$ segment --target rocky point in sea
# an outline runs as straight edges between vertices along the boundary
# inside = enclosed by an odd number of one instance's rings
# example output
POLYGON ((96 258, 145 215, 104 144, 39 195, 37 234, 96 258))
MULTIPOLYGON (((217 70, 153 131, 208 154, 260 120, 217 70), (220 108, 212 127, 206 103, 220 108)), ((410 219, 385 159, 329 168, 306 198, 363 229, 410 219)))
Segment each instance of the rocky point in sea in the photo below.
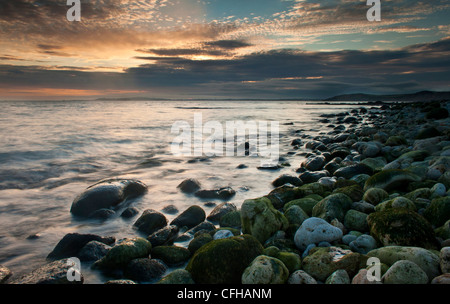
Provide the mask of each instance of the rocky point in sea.
MULTIPOLYGON (((329 130, 323 132, 293 131, 286 158, 293 167, 284 167, 282 174, 273 171, 273 190, 262 197, 247 197, 240 207, 228 202, 236 193, 230 188, 203 190, 199 181, 192 179, 173 185, 186 195, 199 198, 199 203, 184 210, 171 222, 159 210, 133 210, 138 219, 130 223, 136 231, 135 237, 117 239, 113 236, 87 235, 72 233, 64 237, 49 255, 47 264, 19 278, 12 278, 13 270, 0 265, 0 283, 68 283, 55 268, 71 256, 88 260, 94 271, 102 272, 110 284, 156 283, 161 284, 247 283, 270 284, 450 284, 450 136, 449 101, 415 103, 396 103, 352 108, 348 113, 324 114, 316 120, 329 130), (225 201, 208 214, 201 208, 201 199, 216 199, 225 201), (370 279, 371 267, 378 267, 379 277, 374 280, 370 279)), ((89 187, 75 199, 71 211, 76 218, 106 216, 129 206, 135 198, 146 194, 146 187, 142 182, 134 180, 106 180, 89 187)))

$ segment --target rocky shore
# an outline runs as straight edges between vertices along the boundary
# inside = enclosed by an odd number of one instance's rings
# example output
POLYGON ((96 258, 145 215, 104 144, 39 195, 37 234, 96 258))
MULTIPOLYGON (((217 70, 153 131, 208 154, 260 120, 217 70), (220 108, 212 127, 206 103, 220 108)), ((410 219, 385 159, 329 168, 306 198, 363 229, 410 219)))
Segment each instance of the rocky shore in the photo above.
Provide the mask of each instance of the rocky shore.
POLYGON ((132 206, 133 198, 145 195, 147 186, 138 180, 104 180, 88 188, 73 201, 71 212, 77 218, 100 218, 106 220, 114 215, 131 219, 136 232, 136 237, 117 240, 115 237, 73 233, 65 236, 48 255, 46 265, 11 281, 12 270, 0 265, 0 283, 15 284, 63 283, 83 283, 83 267, 88 267, 109 277, 107 284, 155 283, 160 284, 319 284, 450 284, 450 135, 449 102, 387 104, 375 107, 362 107, 343 113, 323 115, 317 119, 330 130, 313 137, 305 132, 293 133, 290 156, 291 174, 278 175, 274 168, 273 190, 263 197, 245 200, 239 208, 227 201, 236 193, 231 188, 203 189, 197 180, 186 180, 175 186, 188 195, 223 201, 208 215, 200 205, 190 206, 169 223, 163 212, 150 209, 141 212, 132 206), (82 263, 80 279, 70 282, 66 279, 71 257, 78 257, 82 263))

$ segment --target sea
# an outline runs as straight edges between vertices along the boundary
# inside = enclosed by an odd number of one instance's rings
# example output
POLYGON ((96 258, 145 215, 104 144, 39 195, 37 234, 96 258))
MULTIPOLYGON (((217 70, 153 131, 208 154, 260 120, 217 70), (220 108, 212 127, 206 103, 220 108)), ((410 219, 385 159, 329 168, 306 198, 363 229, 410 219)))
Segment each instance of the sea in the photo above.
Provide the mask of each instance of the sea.
MULTIPOLYGON (((208 215, 222 201, 201 199, 181 192, 177 187, 186 178, 198 179, 204 189, 233 188, 237 194, 228 201, 239 207, 245 199, 255 198, 268 194, 273 188, 271 182, 281 174, 296 175, 295 171, 305 158, 305 148, 294 149, 290 142, 297 138, 310 138, 330 131, 327 123, 322 122, 320 115, 349 111, 361 105, 345 103, 341 105, 300 101, 267 101, 232 100, 222 101, 213 100, 145 101, 91 100, 87 101, 1 101, 0 117, 0 263, 10 269, 16 278, 46 263, 46 257, 65 234, 72 233, 90 233, 119 238, 134 237, 139 233, 132 226, 137 217, 125 220, 119 216, 106 220, 83 220, 74 218, 69 211, 74 198, 91 185, 101 180, 111 178, 137 179, 148 185, 148 192, 131 203, 141 212, 147 209, 161 210, 171 205, 179 210, 178 214, 165 214, 169 222, 191 205, 200 205, 208 215), (266 159, 257 155, 192 153, 192 155, 174 153, 172 146, 178 135, 174 126, 190 126, 191 138, 211 139, 212 135, 203 133, 209 122, 223 127, 224 136, 219 132, 214 132, 215 140, 222 140, 228 136, 227 122, 250 122, 268 122, 267 126, 278 125, 277 133, 279 142, 279 161, 287 165, 277 170, 260 170, 266 159), (198 117, 202 119, 199 126, 198 117)), ((104 283, 108 278, 82 263, 82 271, 86 283, 104 283)), ((236 141, 236 146, 243 144, 236 141)))

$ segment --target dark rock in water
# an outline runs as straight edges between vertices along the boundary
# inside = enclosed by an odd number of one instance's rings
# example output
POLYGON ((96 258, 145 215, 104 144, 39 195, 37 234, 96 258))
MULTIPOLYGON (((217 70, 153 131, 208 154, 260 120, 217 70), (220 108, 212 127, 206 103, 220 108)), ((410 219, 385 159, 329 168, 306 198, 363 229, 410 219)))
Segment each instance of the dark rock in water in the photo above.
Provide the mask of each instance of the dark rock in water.
POLYGON ((292 200, 300 198, 301 195, 298 189, 298 187, 293 187, 295 186, 288 184, 275 188, 266 196, 270 200, 272 204, 275 209, 279 209, 281 208, 287 203, 292 200))
POLYGON ((360 163, 357 164, 348 166, 338 169, 334 172, 334 176, 338 177, 342 177, 347 179, 351 179, 353 177, 357 175, 362 174, 372 175, 374 170, 370 167, 364 164, 360 163))
POLYGON ((275 187, 279 187, 285 184, 291 184, 295 186, 299 186, 303 185, 303 181, 299 178, 295 176, 292 176, 287 174, 283 174, 273 181, 272 184, 275 187))
POLYGON ((302 181, 306 184, 317 182, 320 178, 329 176, 329 172, 325 170, 321 171, 316 171, 312 172, 310 171, 306 171, 300 174, 299 177, 302 181))
POLYGON ((166 206, 160 211, 164 213, 173 215, 178 213, 179 211, 177 207, 173 205, 170 205, 166 206))
POLYGON ((92 241, 88 243, 80 250, 78 256, 81 261, 95 261, 105 257, 111 247, 103 243, 96 241, 92 241))
POLYGON ((292 146, 295 146, 302 145, 302 140, 300 139, 294 139, 291 143, 292 146))
POLYGON ((230 187, 224 187, 226 188, 222 188, 215 190, 200 190, 195 193, 195 196, 205 199, 214 199, 227 200, 231 198, 235 195, 236 192, 230 187))
POLYGON ((238 169, 243 169, 248 168, 248 166, 244 164, 241 164, 236 167, 238 169))
POLYGON ((200 234, 194 237, 195 238, 191 240, 188 246, 188 250, 193 254, 200 248, 204 245, 212 241, 214 239, 213 238, 210 233, 200 233, 200 234))
POLYGON ((325 158, 325 157, 321 155, 319 156, 313 156, 308 158, 303 162, 302 162, 301 166, 306 168, 307 170, 312 171, 318 171, 322 169, 325 164, 326 159, 325 158))
POLYGON ((177 187, 178 188, 183 192, 186 193, 193 193, 200 189, 201 188, 201 184, 195 179, 189 178, 191 179, 187 179, 180 183, 177 187))
POLYGON ((346 133, 341 134, 337 135, 333 138, 333 142, 335 143, 339 143, 343 142, 349 138, 350 134, 346 133))
POLYGON ((187 231, 188 234, 193 235, 200 231, 209 231, 207 232, 215 231, 216 229, 215 225, 208 221, 205 221, 192 228, 187 231))
POLYGON ((212 222, 217 222, 226 214, 233 211, 236 211, 237 209, 235 204, 226 202, 223 202, 214 208, 208 216, 207 219, 208 220, 212 222))
POLYGON ((165 216, 161 213, 157 211, 150 209, 146 209, 143 213, 134 224, 135 227, 140 231, 149 235, 158 230, 166 226, 167 224, 167 220, 165 216))
POLYGON ((124 274, 129 279, 139 282, 151 282, 159 279, 163 276, 167 269, 165 265, 157 260, 153 259, 145 258, 139 258, 133 260, 129 262, 125 269, 124 274))
POLYGON ((107 180, 101 181, 89 187, 73 201, 70 211, 73 215, 84 217, 88 217, 96 211, 104 208, 109 209, 117 207, 123 202, 143 195, 147 190, 147 186, 141 182, 136 180, 131 180, 111 179, 107 180))
POLYGON ((149 236, 148 236, 147 240, 151 243, 153 248, 154 247, 163 245, 172 244, 173 243, 177 236, 179 231, 179 227, 174 225, 170 225, 160 229, 149 236))
POLYGON ((2 265, 0 265, 0 284, 2 284, 8 280, 12 275, 12 272, 6 267, 2 265))
POLYGON ((90 218, 105 220, 114 216, 116 212, 113 210, 107 208, 103 208, 93 212, 90 216, 90 218))
POLYGON ((415 138, 416 139, 423 139, 440 136, 442 135, 437 129, 433 127, 431 127, 427 128, 421 129, 415 138))
POLYGON ((55 247, 51 253, 46 258, 52 260, 57 260, 65 258, 77 257, 81 249, 88 243, 92 241, 97 241, 103 243, 107 245, 112 245, 115 241, 115 237, 102 237, 97 235, 89 234, 70 233, 64 236, 55 247))
POLYGON ((257 239, 249 235, 241 235, 224 239, 214 240, 210 242, 198 249, 190 260, 186 268, 192 276, 193 280, 198 284, 240 284, 242 275, 246 267, 258 256, 262 254, 263 248, 257 239))
POLYGON ((325 145, 322 142, 318 141, 310 141, 306 143, 305 147, 308 149, 312 150, 316 150, 323 151, 327 149, 325 145))
POLYGON ((10 283, 14 284, 82 284, 84 280, 82 273, 75 274, 72 270, 74 263, 69 259, 64 259, 55 261, 45 265, 35 270, 30 273, 25 275, 18 279, 10 283), (73 278, 76 280, 70 281, 68 279, 68 274, 73 274, 73 278))
POLYGON ((206 216, 205 211, 199 206, 195 205, 190 207, 183 212, 174 219, 170 224, 171 225, 175 225, 179 227, 181 227, 185 226, 189 228, 195 227, 197 225, 201 223, 205 220, 206 216))
POLYGON ((275 165, 269 164, 265 165, 259 166, 256 168, 259 170, 268 170, 273 171, 278 170, 283 167, 277 164, 275 165))
POLYGON ((123 218, 131 218, 138 214, 139 212, 139 210, 137 208, 133 207, 129 207, 125 209, 120 216, 123 218))
POLYGON ((433 229, 428 221, 417 213, 413 211, 402 208, 392 208, 387 210, 371 213, 367 218, 367 222, 370 228, 370 234, 379 242, 384 246, 393 246, 397 245, 402 246, 411 246, 435 249, 438 244, 433 229))
POLYGON ((159 246, 152 249, 152 258, 163 260, 162 261, 169 266, 177 266, 182 264, 188 260, 191 255, 190 251, 186 248, 177 246, 159 246))

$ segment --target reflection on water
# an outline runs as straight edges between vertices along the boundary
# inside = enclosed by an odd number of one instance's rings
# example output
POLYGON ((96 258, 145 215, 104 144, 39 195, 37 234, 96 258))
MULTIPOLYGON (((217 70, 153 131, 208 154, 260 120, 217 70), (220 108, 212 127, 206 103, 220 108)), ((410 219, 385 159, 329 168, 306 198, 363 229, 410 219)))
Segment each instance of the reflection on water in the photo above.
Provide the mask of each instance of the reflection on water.
MULTIPOLYGON (((139 179, 150 187, 148 193, 134 202, 134 206, 142 211, 149 208, 160 210, 169 205, 174 205, 181 211, 194 204, 202 205, 207 214, 214 208, 203 205, 208 202, 180 193, 176 187, 185 178, 197 178, 205 189, 210 189, 230 186, 237 192, 231 201, 239 207, 245 199, 267 194, 272 188, 270 182, 282 173, 293 173, 302 160, 302 156, 286 154, 291 150, 290 141, 304 131, 313 135, 327 127, 317 123, 319 114, 347 110, 352 106, 319 106, 296 102, 217 101, 205 102, 150 102, 146 101, 126 102, 98 101, 84 102, 3 102, 0 114, 0 207, 0 263, 8 267, 17 275, 35 268, 45 262, 45 257, 65 234, 70 232, 91 233, 119 238, 136 234, 132 227, 133 219, 125 220, 119 217, 106 221, 78 221, 72 218, 69 211, 73 199, 88 186, 102 179, 118 177, 139 179), (185 157, 175 156, 170 153, 170 144, 175 135, 170 133, 173 122, 183 120, 193 125, 194 113, 202 113, 203 123, 214 120, 224 124, 228 121, 280 121, 280 154, 292 165, 275 172, 257 170, 261 160, 256 157, 185 157), (246 164, 246 169, 236 169, 239 164, 246 164)), ((95 282, 99 278, 89 273, 88 280, 95 282)), ((177 214, 166 214, 170 222, 177 214)))

